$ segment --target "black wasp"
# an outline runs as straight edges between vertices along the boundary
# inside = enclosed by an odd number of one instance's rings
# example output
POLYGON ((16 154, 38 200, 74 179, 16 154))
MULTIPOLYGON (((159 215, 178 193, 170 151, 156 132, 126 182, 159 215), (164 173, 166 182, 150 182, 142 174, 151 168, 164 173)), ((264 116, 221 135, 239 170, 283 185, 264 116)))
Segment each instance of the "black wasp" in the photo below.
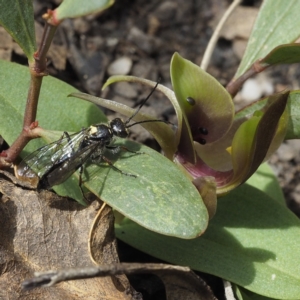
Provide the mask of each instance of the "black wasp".
POLYGON ((129 135, 128 128, 134 125, 147 122, 161 122, 170 123, 162 120, 147 120, 138 122, 128 125, 128 124, 151 96, 158 84, 158 82, 150 93, 141 103, 132 116, 125 121, 119 118, 116 118, 110 121, 109 124, 99 124, 93 125, 87 128, 83 128, 80 132, 70 135, 66 131, 61 139, 38 149, 29 155, 19 164, 17 169, 18 177, 38 178, 37 189, 48 189, 54 186, 62 183, 70 177, 76 170, 80 169, 79 185, 81 189, 82 180, 81 178, 84 163, 89 159, 93 162, 98 162, 103 160, 116 170, 125 175, 136 177, 136 175, 126 173, 115 167, 104 155, 105 150, 111 151, 115 153, 122 149, 134 153, 139 153, 130 150, 122 146, 117 146, 111 145, 115 137, 125 138, 129 135))

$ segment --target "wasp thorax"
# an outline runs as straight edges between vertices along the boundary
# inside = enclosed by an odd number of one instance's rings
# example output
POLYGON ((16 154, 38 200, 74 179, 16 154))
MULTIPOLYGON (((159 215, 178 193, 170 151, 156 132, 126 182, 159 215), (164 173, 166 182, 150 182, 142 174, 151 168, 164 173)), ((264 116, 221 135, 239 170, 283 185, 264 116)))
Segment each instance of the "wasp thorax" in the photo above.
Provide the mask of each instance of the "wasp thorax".
POLYGON ((125 124, 122 119, 118 118, 114 118, 110 123, 110 126, 113 132, 113 134, 117 136, 122 138, 126 138, 128 135, 129 134, 125 124))
POLYGON ((98 124, 100 125, 91 126, 90 128, 90 132, 89 139, 92 140, 111 140, 113 136, 112 130, 107 126, 103 124, 98 124))

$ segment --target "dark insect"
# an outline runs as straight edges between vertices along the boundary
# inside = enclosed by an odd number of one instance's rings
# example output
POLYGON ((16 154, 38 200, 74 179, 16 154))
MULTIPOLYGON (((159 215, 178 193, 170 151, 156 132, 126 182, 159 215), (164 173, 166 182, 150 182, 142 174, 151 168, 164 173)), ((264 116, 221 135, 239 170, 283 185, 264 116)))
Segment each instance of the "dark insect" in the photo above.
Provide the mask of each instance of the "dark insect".
POLYGON ((89 158, 93 162, 98 162, 102 160, 108 163, 112 168, 121 173, 128 176, 136 177, 136 175, 126 173, 114 166, 111 161, 104 156, 104 151, 107 150, 116 153, 121 150, 139 154, 122 146, 117 146, 111 145, 115 137, 126 138, 129 134, 128 130, 131 126, 142 123, 151 122, 161 122, 170 123, 162 120, 147 120, 138 122, 128 125, 132 118, 138 113, 141 108, 151 96, 158 84, 158 82, 149 95, 142 101, 137 109, 131 117, 124 122, 121 118, 116 118, 109 122, 109 124, 98 124, 82 129, 80 132, 70 135, 66 131, 61 139, 38 149, 29 155, 18 165, 17 174, 19 178, 34 178, 38 177, 37 189, 48 189, 54 186, 62 183, 70 177, 76 170, 80 170, 79 184, 81 191, 83 166, 89 158))

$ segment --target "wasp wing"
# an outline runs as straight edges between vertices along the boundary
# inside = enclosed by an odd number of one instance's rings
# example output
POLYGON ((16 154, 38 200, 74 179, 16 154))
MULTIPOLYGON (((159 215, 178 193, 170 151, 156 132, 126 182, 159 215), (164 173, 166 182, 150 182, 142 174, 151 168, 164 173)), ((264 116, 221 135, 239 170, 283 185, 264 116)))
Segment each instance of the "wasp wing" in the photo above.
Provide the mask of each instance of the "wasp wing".
POLYGON ((38 186, 40 188, 49 188, 56 185, 63 183, 65 181, 79 168, 96 152, 100 154, 104 149, 104 145, 101 141, 100 142, 94 143, 88 145, 74 153, 72 156, 68 157, 56 164, 51 168, 40 178, 40 182, 38 186))
POLYGON ((44 146, 38 149, 30 154, 18 165, 17 172, 19 177, 34 177, 38 176, 40 178, 51 169, 55 165, 59 164, 63 161, 67 159, 77 152, 82 142, 86 135, 86 129, 84 129, 77 133, 71 135, 65 134, 59 140, 44 146))

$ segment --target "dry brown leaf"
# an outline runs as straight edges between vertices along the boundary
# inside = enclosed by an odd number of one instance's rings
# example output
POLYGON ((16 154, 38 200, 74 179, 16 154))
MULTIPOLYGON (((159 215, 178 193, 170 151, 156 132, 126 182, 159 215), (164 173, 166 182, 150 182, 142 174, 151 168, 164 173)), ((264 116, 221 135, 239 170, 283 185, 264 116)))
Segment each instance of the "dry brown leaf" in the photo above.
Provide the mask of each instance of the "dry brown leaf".
MULTIPOLYGON (((114 216, 111 207, 104 204, 99 211, 95 218, 89 234, 89 250, 92 261, 97 265, 104 265, 115 264, 119 263, 119 260, 117 250, 117 243, 115 238, 114 229, 114 216)), ((130 293, 135 293, 132 289, 126 276, 124 275, 113 275, 109 280, 112 278, 119 289, 130 291, 130 293)))
POLYGON ((170 300, 174 299, 183 300, 189 299, 190 300, 197 300, 201 299, 210 300, 217 300, 209 286, 198 276, 192 271, 188 272, 184 272, 177 270, 169 270, 165 271, 152 272, 160 277, 163 282, 165 286, 166 290, 167 299, 170 300))
POLYGON ((85 267, 93 265, 89 256, 87 244, 90 227, 97 213, 98 204, 94 202, 90 207, 84 208, 77 203, 57 196, 51 192, 45 191, 39 193, 29 190, 25 190, 0 177, 0 191, 3 195, 0 204, 0 226, 1 230, 0 251, 0 299, 61 299, 65 300, 74 299, 128 299, 127 286, 122 287, 118 281, 116 289, 116 278, 106 277, 64 282, 52 287, 27 291, 21 291, 21 284, 26 278, 33 277, 33 271, 44 271, 61 269, 73 267, 85 267))

